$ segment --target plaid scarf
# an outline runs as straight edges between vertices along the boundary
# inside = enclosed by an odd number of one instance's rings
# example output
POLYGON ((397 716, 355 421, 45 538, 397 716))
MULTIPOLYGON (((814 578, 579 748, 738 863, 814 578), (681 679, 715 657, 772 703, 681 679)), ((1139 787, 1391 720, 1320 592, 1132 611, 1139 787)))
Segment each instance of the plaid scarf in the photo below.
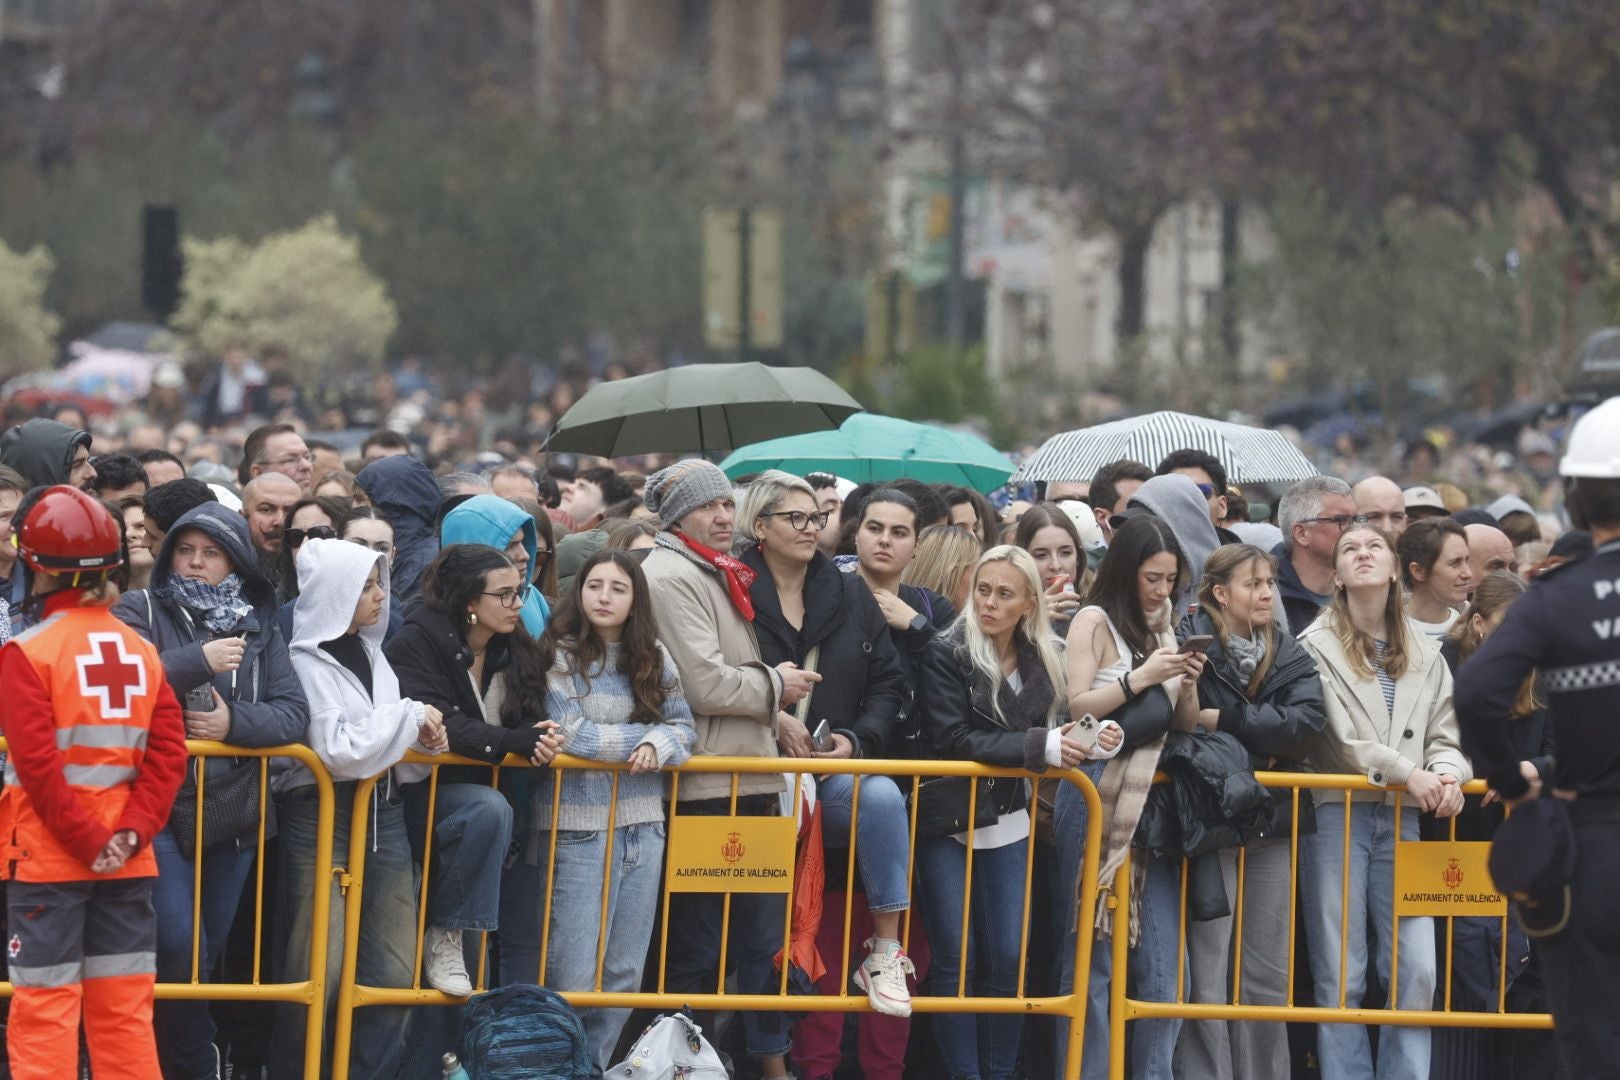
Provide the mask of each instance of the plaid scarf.
POLYGON ((186 608, 199 617, 206 628, 213 634, 224 634, 236 629, 254 607, 242 595, 242 579, 233 571, 216 586, 200 580, 174 575, 169 578, 168 586, 173 596, 186 608))

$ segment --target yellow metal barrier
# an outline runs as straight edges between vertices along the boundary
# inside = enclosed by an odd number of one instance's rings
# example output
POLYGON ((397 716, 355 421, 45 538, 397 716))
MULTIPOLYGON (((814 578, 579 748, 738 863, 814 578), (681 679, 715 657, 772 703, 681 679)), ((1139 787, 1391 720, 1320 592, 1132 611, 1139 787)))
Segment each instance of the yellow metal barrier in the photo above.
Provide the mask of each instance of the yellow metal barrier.
MULTIPOLYGON (((1516 1029, 1551 1029, 1553 1020, 1549 1014, 1509 1013, 1506 1006, 1506 947, 1502 951, 1496 1011, 1452 1011, 1452 928, 1455 916, 1426 916, 1446 919, 1447 947, 1444 976, 1443 1010, 1400 1008, 1397 991, 1400 941, 1398 911, 1391 931, 1390 1008, 1357 1008, 1346 1001, 1349 892, 1350 809, 1353 793, 1395 794, 1395 836, 1400 838, 1403 788, 1374 786, 1362 776, 1256 772, 1257 780, 1269 789, 1290 791, 1295 822, 1303 792, 1342 791, 1346 809, 1341 880, 1341 934, 1337 1007, 1295 1005, 1295 952, 1300 856, 1298 832, 1291 829, 1290 858, 1287 1001, 1282 1005, 1195 1003, 1186 1001, 1187 884, 1186 861, 1182 867, 1175 1002, 1133 1000, 1128 994, 1128 935, 1117 933, 1112 936, 1112 977, 1110 985, 1109 1077, 1120 1080, 1126 1076, 1126 1026, 1130 1021, 1154 1019, 1367 1024, 1399 1026, 1516 1029)), ((1233 902, 1232 1002, 1242 999, 1242 922, 1245 862, 1242 849, 1238 849, 1236 897, 1233 902)), ((1132 863, 1129 857, 1116 874, 1113 907, 1128 912, 1132 885, 1132 863)), ((1465 794, 1483 794, 1487 789, 1481 780, 1463 786, 1465 794)), ((1500 915, 1504 943, 1507 939, 1511 915, 1500 915)), ((1081 984, 1083 969, 1077 968, 1076 983, 1081 984)), ((1455 840, 1456 818, 1449 827, 1455 840)))
MULTIPOLYGON (((956 761, 851 760, 700 757, 670 771, 671 837, 682 822, 706 819, 680 813, 678 794, 682 774, 730 774, 731 810, 736 813, 741 775, 791 773, 796 805, 804 775, 846 774, 893 777, 904 791, 908 778, 914 795, 923 777, 1010 777, 1031 780, 1030 807, 1032 825, 1041 786, 1068 782, 1078 789, 1087 806, 1087 828, 1078 895, 1088 899, 1077 907, 1076 972, 1089 970, 1102 818, 1096 788, 1079 770, 1054 770, 1041 775, 956 761)), ((421 958, 439 766, 476 764, 490 769, 492 783, 498 783, 498 768, 448 755, 434 757, 411 754, 406 760, 432 766, 421 891, 418 897, 416 972, 410 988, 357 985, 358 924, 365 885, 365 826, 377 778, 356 784, 348 871, 347 928, 334 1024, 332 1080, 347 1080, 355 1009, 380 1005, 449 1005, 461 1002, 421 984, 421 958)), ((777 994, 741 994, 725 992, 726 951, 732 891, 719 887, 704 892, 725 892, 715 993, 663 993, 669 920, 658 933, 658 992, 612 993, 601 991, 607 919, 600 920, 594 990, 562 992, 575 1007, 734 1009, 754 1011, 833 1012, 866 1011, 867 997, 848 993, 853 888, 846 888, 843 915, 843 955, 838 964, 845 993, 833 995, 789 994, 787 964, 783 964, 777 994)), ((1033 842, 1025 870, 1018 993, 1012 997, 973 997, 967 993, 965 966, 953 996, 913 998, 913 1011, 937 1013, 1009 1013, 1067 1018, 1070 1053, 1066 1077, 1077 1080, 1080 1072, 1086 998, 1083 976, 1072 994, 1046 997, 1025 997, 1023 973, 1027 956, 1035 852, 1033 842)), ((614 775, 607 830, 610 861, 617 800, 617 775, 628 767, 561 756, 549 767, 564 773, 575 770, 611 771, 614 775)), ((861 782, 855 781, 846 869, 853 884, 861 782)), ((549 879, 543 891, 539 972, 545 971, 551 921, 549 879)), ((973 847, 968 843, 963 929, 970 925, 973 847)), ((474 989, 487 988, 486 949, 480 949, 474 989)), ((785 954, 789 944, 793 906, 790 896, 781 939, 785 954)), ((913 808, 909 820, 911 856, 915 859, 917 817, 913 808)), ((662 892, 666 913, 671 892, 671 869, 666 867, 662 892)), ((567 775, 553 787, 553 823, 567 775)), ((556 829, 552 829, 549 865, 555 873, 556 829)), ((911 924, 909 909, 902 930, 902 942, 909 944, 911 924)), ((970 785, 970 821, 977 801, 977 785, 970 785)), ((503 767, 529 768, 523 759, 509 758, 503 767)), ((604 915, 608 896, 604 882, 604 915)))
MULTIPOLYGON (((305 1006, 308 1011, 303 1073, 310 1078, 320 1077, 325 1013, 325 948, 329 915, 329 888, 316 887, 312 918, 316 939, 312 941, 310 974, 307 979, 286 983, 263 982, 261 946, 264 926, 264 860, 257 857, 254 881, 254 948, 249 982, 241 983, 204 982, 201 969, 202 900, 205 884, 200 857, 194 863, 191 960, 189 981, 155 985, 158 1000, 217 1000, 283 1002, 305 1006)), ((330 882, 332 869, 333 785, 318 757, 306 746, 294 745, 266 748, 241 748, 217 742, 187 740, 187 749, 193 761, 227 757, 258 759, 260 774, 260 798, 257 849, 263 852, 269 798, 270 759, 290 758, 309 768, 318 792, 318 827, 314 866, 316 883, 330 882)), ((194 850, 201 851, 204 823, 208 810, 206 798, 207 784, 205 770, 196 770, 198 808, 194 850)), ((0 982, 0 997, 10 997, 13 988, 9 982, 0 982)), ((0 738, 0 752, 6 747, 0 738)))

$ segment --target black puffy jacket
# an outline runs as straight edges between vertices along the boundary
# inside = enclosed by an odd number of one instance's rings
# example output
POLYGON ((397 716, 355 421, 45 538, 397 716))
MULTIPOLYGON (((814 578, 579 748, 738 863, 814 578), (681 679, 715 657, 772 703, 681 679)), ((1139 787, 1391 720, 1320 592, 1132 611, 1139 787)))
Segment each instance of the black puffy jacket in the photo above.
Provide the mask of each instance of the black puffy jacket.
MULTIPOLYGON (((1315 661, 1294 636, 1280 632, 1276 636, 1277 653, 1264 680, 1252 698, 1245 692, 1250 678, 1239 671, 1207 614, 1198 610, 1184 619, 1178 630, 1178 639, 1207 634, 1216 638, 1207 653, 1208 660, 1198 684, 1200 707, 1219 710, 1217 731, 1234 736, 1250 753, 1252 770, 1299 771, 1310 740, 1324 729, 1326 719, 1322 688, 1315 661)), ((1293 799, 1291 790, 1274 790, 1273 797, 1277 805, 1272 824, 1262 835, 1288 835, 1291 824, 1293 799)), ((1301 833, 1314 832, 1314 802, 1306 793, 1299 799, 1301 833)))
POLYGON ((810 564, 803 588, 805 612, 802 628, 794 628, 782 614, 776 585, 756 544, 742 555, 742 561, 758 574, 749 591, 755 610, 754 626, 762 661, 770 667, 788 661, 803 666, 812 647, 821 647, 816 669, 823 678, 813 689, 806 726, 814 731, 824 718, 834 730, 851 739, 856 757, 888 757, 907 698, 905 673, 881 611, 863 580, 856 574, 843 574, 829 558, 818 552, 810 564))

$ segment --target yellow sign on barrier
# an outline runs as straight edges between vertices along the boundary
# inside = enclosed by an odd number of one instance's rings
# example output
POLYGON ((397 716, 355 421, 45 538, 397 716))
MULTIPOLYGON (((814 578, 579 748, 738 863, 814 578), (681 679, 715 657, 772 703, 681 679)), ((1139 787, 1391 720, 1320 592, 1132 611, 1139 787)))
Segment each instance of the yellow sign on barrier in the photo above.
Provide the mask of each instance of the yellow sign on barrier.
POLYGON ((1401 842, 1396 845, 1395 866, 1395 914, 1402 917, 1425 916, 1503 916, 1506 911, 1506 897, 1496 891, 1488 871, 1489 842, 1401 842))
POLYGON ((672 817, 668 850, 668 884, 671 892, 791 892, 793 882, 797 821, 791 817, 741 816, 722 817, 676 815, 672 817))

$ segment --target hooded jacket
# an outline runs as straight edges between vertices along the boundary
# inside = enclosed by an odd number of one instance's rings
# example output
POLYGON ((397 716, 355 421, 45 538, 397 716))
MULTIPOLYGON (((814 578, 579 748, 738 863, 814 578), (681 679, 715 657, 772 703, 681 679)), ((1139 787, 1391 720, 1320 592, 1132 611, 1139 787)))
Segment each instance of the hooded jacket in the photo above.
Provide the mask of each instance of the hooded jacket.
MULTIPOLYGON (((389 603, 388 560, 380 554, 344 540, 306 540, 298 560, 300 594, 296 602, 291 661, 310 703, 306 741, 337 781, 365 779, 393 767, 415 742, 424 717, 423 703, 401 697, 399 683, 381 648, 389 603), (380 565, 385 596, 382 615, 374 624, 357 632, 373 673, 370 688, 320 645, 346 635, 369 574, 380 565)), ((282 791, 313 783, 308 771, 300 765, 284 777, 282 791)), ((400 780, 420 779, 428 773, 425 765, 398 769, 400 780)))
POLYGON ((810 649, 820 647, 817 669, 823 679, 813 689, 805 725, 813 732, 823 720, 851 740, 855 757, 888 757, 907 701, 906 676, 881 610, 859 574, 842 574, 828 557, 817 551, 809 565, 803 587, 805 611, 802 628, 796 630, 782 614, 778 591, 757 544, 745 551, 741 560, 758 574, 750 589, 762 662, 773 667, 786 661, 804 667, 810 649))
POLYGON ((1210 519, 1208 503, 1194 481, 1180 473, 1151 477, 1132 494, 1127 506, 1143 506, 1168 525, 1188 563, 1188 576, 1177 590, 1177 614, 1184 614, 1190 604, 1208 558, 1222 543, 1210 519))
MULTIPOLYGON (((1453 708, 1453 680, 1436 642, 1407 620, 1408 665, 1397 681, 1393 715, 1386 705, 1377 680, 1356 675, 1328 617, 1315 620, 1300 636, 1301 645, 1315 658, 1323 688, 1327 723, 1323 733, 1313 739, 1307 758, 1308 768, 1319 773, 1363 774, 1370 783, 1382 786, 1404 784, 1414 768, 1453 774, 1461 783, 1472 779, 1472 767, 1460 748, 1458 723, 1453 708)), ((1354 801, 1393 801, 1394 797, 1359 791, 1351 796, 1354 801)), ((1342 798, 1339 792, 1319 791, 1317 801, 1342 798)))
MULTIPOLYGON (((402 693, 438 708, 444 717, 451 753, 499 764, 507 754, 529 759, 543 732, 529 723, 514 729, 504 727, 500 716, 486 718, 482 701, 494 678, 508 678, 507 692, 533 695, 533 721, 542 719, 546 686, 518 686, 512 679, 512 658, 506 635, 494 635, 486 652, 484 685, 475 688, 471 676, 472 654, 449 617, 421 602, 412 607, 403 628, 387 643, 386 654, 397 675, 402 693)), ((440 782, 490 783, 489 769, 447 766, 441 769, 440 782)))
MULTIPOLYGON (((439 552, 439 542, 435 527, 436 511, 442 496, 432 472, 420 461, 407 455, 395 455, 378 460, 362 469, 355 480, 393 527, 395 535, 395 558, 391 570, 393 603, 402 607, 419 594, 422 574, 439 552)), ((300 567, 300 593, 303 587, 300 567)))
POLYGON ((522 568, 525 591, 521 614, 524 626, 530 636, 538 640, 549 622, 550 608, 541 591, 532 584, 535 575, 538 545, 538 534, 533 518, 514 503, 493 494, 480 494, 464 501, 444 516, 440 531, 440 541, 443 546, 458 544, 478 544, 504 551, 515 533, 521 530, 528 563, 522 568))
MULTIPOLYGON (((277 622, 274 589, 258 570, 245 518, 217 503, 206 503, 182 515, 166 535, 154 562, 148 588, 123 595, 112 608, 113 614, 159 649, 168 683, 182 703, 187 692, 210 683, 230 707, 230 726, 225 742, 247 747, 274 746, 301 741, 309 721, 309 708, 277 622), (189 529, 201 531, 222 547, 243 584, 243 597, 254 606, 233 631, 225 635, 214 635, 178 601, 172 587, 174 551, 178 538, 189 529), (216 636, 241 636, 246 644, 238 671, 215 674, 204 657, 203 646, 216 636)), ((214 759, 210 774, 229 765, 224 759, 214 759)))
POLYGON ((8 429, 0 439, 0 463, 12 468, 21 474, 31 487, 67 484, 73 459, 80 444, 89 450, 92 436, 87 432, 51 419, 35 418, 8 429))

